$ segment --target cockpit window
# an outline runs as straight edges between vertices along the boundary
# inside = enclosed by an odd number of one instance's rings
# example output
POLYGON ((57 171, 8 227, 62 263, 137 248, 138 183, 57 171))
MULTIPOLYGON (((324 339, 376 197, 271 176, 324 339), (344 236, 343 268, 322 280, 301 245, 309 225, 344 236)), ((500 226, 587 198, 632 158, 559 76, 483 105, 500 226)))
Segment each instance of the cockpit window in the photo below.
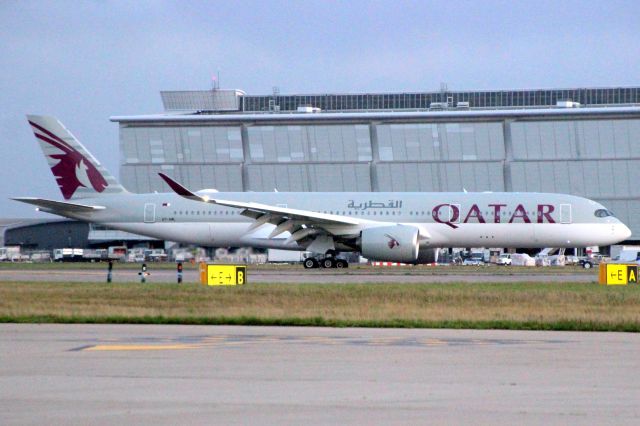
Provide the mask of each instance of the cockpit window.
POLYGON ((603 218, 611 216, 615 216, 614 215, 611 211, 604 209, 599 209, 594 212, 595 216, 599 218, 603 218))

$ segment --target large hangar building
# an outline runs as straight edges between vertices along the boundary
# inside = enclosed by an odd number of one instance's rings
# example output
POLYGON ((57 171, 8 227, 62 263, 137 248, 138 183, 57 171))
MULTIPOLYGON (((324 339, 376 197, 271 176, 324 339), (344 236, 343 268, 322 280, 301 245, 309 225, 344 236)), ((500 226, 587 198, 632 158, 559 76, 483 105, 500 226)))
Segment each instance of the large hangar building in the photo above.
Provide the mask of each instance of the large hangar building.
POLYGON ((161 92, 165 112, 161 114, 111 117, 120 127, 120 177, 123 185, 133 192, 168 191, 157 172, 168 173, 192 189, 214 188, 220 191, 419 191, 527 191, 569 193, 597 200, 611 209, 636 235, 640 233, 640 159, 640 87, 462 92, 443 91, 426 93, 280 95, 250 96, 239 90, 221 90, 161 92))

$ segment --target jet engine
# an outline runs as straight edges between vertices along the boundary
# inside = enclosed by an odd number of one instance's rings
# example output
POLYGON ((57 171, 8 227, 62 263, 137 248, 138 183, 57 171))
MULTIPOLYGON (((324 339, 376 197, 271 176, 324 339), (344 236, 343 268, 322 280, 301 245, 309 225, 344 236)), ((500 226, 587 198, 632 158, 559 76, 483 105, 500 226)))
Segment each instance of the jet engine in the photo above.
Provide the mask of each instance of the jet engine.
POLYGON ((407 263, 416 263, 418 257, 419 245, 418 241, 419 229, 413 226, 401 225, 396 225, 392 226, 386 226, 364 229, 361 233, 361 254, 369 260, 387 261, 407 263))
POLYGON ((439 250, 438 248, 429 248, 424 246, 420 246, 416 263, 421 264, 433 263, 437 263, 438 258, 439 250))

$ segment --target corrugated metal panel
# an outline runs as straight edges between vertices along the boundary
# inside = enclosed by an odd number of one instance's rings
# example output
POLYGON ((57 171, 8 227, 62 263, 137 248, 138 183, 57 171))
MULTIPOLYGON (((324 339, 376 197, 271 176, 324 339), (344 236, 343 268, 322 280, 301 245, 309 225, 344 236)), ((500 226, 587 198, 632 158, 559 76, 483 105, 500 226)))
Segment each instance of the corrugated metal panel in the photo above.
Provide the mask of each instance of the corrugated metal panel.
POLYGON ((515 159, 591 159, 624 158, 638 155, 632 147, 634 141, 640 140, 640 120, 586 120, 582 121, 554 121, 532 122, 516 122, 511 124, 513 150, 515 159))
POLYGON ((141 192, 138 188, 138 184, 136 178, 135 167, 129 166, 121 166, 119 176, 120 174, 120 181, 123 186, 128 190, 135 193, 141 192))
POLYGON ((171 191, 158 175, 158 171, 167 173, 191 189, 196 190, 212 188, 222 191, 242 191, 242 179, 241 166, 236 164, 230 165, 144 165, 129 165, 121 167, 120 172, 122 184, 130 191, 135 193, 162 192, 171 191))
POLYGON ((242 141, 240 135, 240 128, 224 126, 217 127, 207 126, 181 128, 175 127, 151 127, 125 128, 121 129, 122 159, 124 164, 151 163, 161 164, 166 163, 223 163, 243 161, 242 141))
MULTIPOLYGON (((376 124, 380 162, 372 163, 372 149, 369 134, 371 124, 298 124, 248 126, 250 160, 245 164, 248 180, 244 189, 256 191, 271 191, 275 188, 282 191, 370 191, 371 173, 374 169, 377 189, 384 191, 494 191, 504 190, 503 170, 511 170, 511 190, 569 193, 599 200, 611 200, 618 215, 640 234, 640 222, 629 206, 637 207, 640 190, 640 157, 637 146, 640 139, 640 119, 595 120, 553 120, 510 123, 514 161, 504 164, 503 122, 472 122, 376 124)), ((168 191, 156 174, 161 169, 194 189, 213 187, 221 190, 242 191, 243 150, 240 125, 217 125, 213 121, 195 126, 154 127, 147 124, 137 127, 122 126, 120 135, 121 153, 121 179, 125 187, 135 192, 168 191)))
POLYGON ((420 192, 441 191, 461 191, 465 189, 469 191, 503 191, 502 163, 498 162, 476 162, 472 163, 382 163, 377 166, 378 180, 381 191, 416 191, 420 192))
POLYGON ((598 161, 566 161, 514 162, 511 166, 513 191, 549 192, 566 193, 592 198, 611 197, 640 197, 640 186, 635 183, 640 181, 640 160, 604 160, 598 161))
POLYGON ((245 93, 238 90, 212 90, 210 91, 161 91, 161 96, 164 107, 166 111, 229 111, 240 111, 240 97, 245 93))
POLYGON ((423 161, 444 160, 496 160, 504 158, 504 144, 501 123, 462 123, 428 124, 382 124, 377 126, 378 140, 381 161, 404 161, 419 160, 423 161))
POLYGON ((253 126, 248 128, 249 145, 252 162, 283 162, 316 161, 341 162, 371 161, 371 149, 368 130, 368 126, 350 125, 302 125, 300 126, 253 126))
POLYGON ((280 191, 338 191, 370 191, 369 176, 369 166, 364 164, 253 164, 248 166, 249 190, 254 191, 272 191, 276 189, 280 191))

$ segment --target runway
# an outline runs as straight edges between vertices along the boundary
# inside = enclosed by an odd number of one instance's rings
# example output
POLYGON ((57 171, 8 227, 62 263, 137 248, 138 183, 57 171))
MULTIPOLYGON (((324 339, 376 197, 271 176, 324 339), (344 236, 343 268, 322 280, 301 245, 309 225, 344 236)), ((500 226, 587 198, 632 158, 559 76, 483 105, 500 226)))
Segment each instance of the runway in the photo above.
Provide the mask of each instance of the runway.
POLYGON ((372 424, 637 424, 640 420, 640 335, 620 333, 592 333, 468 330, 353 329, 251 327, 96 325, 28 325, 0 324, 0 424, 20 424, 372 424))
MULTIPOLYGON (((551 282, 581 282, 590 283, 597 282, 597 271, 591 273, 555 273, 551 271, 541 271, 505 273, 503 269, 496 273, 459 273, 448 271, 445 266, 428 273, 410 268, 384 268, 377 270, 359 270, 355 269, 335 270, 318 269, 314 270, 306 270, 301 267, 299 269, 275 270, 249 270, 247 283, 384 283, 396 282, 411 283, 474 282, 530 282, 534 281, 551 282)), ((106 282, 106 266, 104 271, 92 269, 0 269, 0 281, 56 281, 79 282, 106 282)), ((150 264, 149 269, 151 275, 146 278, 148 283, 159 283, 176 282, 177 276, 175 270, 155 269, 150 264)), ((137 270, 126 269, 120 270, 116 268, 113 274, 113 282, 139 282, 140 278, 137 270)), ((199 273, 195 270, 184 270, 184 282, 199 282, 199 273)))

